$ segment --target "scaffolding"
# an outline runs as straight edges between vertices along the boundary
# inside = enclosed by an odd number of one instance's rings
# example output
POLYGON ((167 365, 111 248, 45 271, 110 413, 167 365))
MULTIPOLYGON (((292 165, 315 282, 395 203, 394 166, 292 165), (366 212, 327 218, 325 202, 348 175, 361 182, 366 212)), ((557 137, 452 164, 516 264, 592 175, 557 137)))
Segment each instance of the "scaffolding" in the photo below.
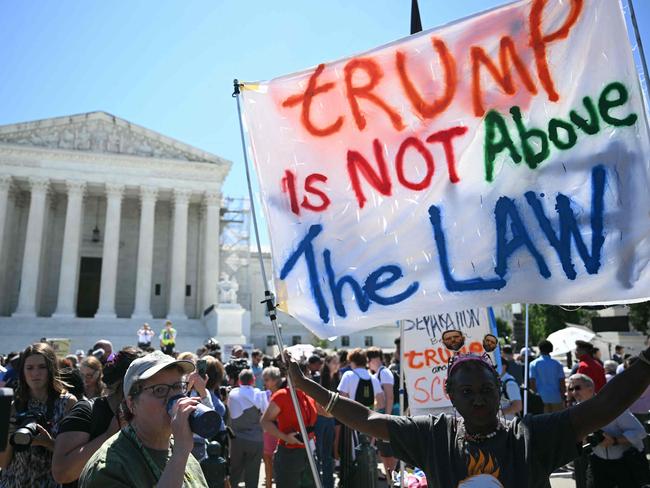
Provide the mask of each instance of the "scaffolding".
POLYGON ((250 226, 251 222, 250 201, 245 198, 223 197, 221 205, 220 214, 220 272, 225 273, 231 278, 235 278, 239 286, 237 300, 240 305, 248 310, 252 310, 249 266, 250 262, 250 226))

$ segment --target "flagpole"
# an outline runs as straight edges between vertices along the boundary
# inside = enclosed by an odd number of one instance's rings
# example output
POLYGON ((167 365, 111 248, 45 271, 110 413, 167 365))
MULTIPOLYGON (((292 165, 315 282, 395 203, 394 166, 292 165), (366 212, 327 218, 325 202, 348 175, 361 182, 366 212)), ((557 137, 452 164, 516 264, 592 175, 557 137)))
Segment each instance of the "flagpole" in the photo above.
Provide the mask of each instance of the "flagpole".
POLYGON ((529 305, 527 302, 525 305, 525 342, 524 346, 525 356, 524 364, 525 366, 524 371, 525 375, 524 382, 524 392, 523 407, 523 411, 524 417, 528 412, 528 399, 529 377, 529 352, 528 348, 529 338, 529 305))
MULTIPOLYGON (((397 359, 399 362, 399 410, 400 416, 404 415, 405 400, 404 367, 402 359, 404 356, 403 352, 405 347, 404 340, 404 320, 399 320, 400 330, 400 339, 399 356, 397 359)), ((405 488, 404 476, 405 470, 405 465, 404 461, 400 460, 400 487, 405 488)))
MULTIPOLYGON (((236 99, 242 149, 244 159, 246 176, 257 249, 263 285, 265 290, 263 303, 265 303, 274 332, 282 360, 285 361, 288 370, 290 365, 287 364, 283 353, 285 349, 279 326, 277 322, 276 308, 273 295, 268 288, 268 282, 262 255, 258 224, 257 220, 248 159, 247 155, 240 100, 240 88, 245 86, 236 79, 234 81, 234 90, 232 96, 236 99)), ((299 425, 300 432, 302 437, 316 488, 322 488, 322 484, 311 446, 294 385, 289 374, 287 374, 288 387, 293 405, 299 425)))
MULTIPOLYGON (((404 395, 405 391, 404 376, 404 365, 402 360, 403 356, 402 352, 404 347, 404 333, 403 320, 400 320, 400 358, 398 358, 400 367, 400 401, 400 416, 404 416, 404 395)), ((422 31, 422 26, 418 3, 418 0, 412 0, 411 3, 410 30, 410 34, 412 35, 422 31)), ((405 484, 404 480, 405 476, 405 465, 404 461, 400 460, 400 487, 404 488, 405 484)))

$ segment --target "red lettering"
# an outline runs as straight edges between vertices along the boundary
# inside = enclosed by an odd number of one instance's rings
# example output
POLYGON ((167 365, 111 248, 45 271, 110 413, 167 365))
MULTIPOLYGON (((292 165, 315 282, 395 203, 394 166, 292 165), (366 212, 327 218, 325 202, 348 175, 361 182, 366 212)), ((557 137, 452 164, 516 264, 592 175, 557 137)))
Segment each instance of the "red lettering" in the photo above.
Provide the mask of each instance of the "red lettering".
POLYGON ((375 139, 373 143, 374 152, 378 167, 379 173, 375 172, 368 161, 357 151, 349 150, 347 154, 347 167, 352 186, 357 198, 360 209, 365 206, 366 198, 361 187, 361 183, 359 177, 359 171, 371 186, 384 195, 389 196, 392 194, 392 185, 382 150, 379 140, 375 139))
POLYGON ((455 156, 452 141, 453 138, 463 135, 468 131, 468 127, 459 126, 448 129, 439 131, 429 136, 426 140, 428 143, 438 142, 442 143, 445 153, 449 176, 450 183, 458 183, 460 179, 457 174, 455 163, 455 156))
POLYGON ((433 156, 419 139, 415 137, 407 137, 401 144, 396 155, 395 163, 398 181, 407 188, 418 191, 426 188, 429 186, 435 170, 433 156), (426 172, 420 183, 414 183, 407 180, 404 174, 403 163, 405 152, 409 147, 413 147, 422 157, 426 165, 426 172))
POLYGON ((317 79, 325 68, 325 64, 320 64, 311 76, 304 94, 293 95, 287 98, 282 104, 283 107, 292 107, 302 103, 301 118, 302 124, 308 132, 315 136, 323 137, 328 136, 340 130, 343 123, 343 117, 339 116, 333 124, 323 128, 319 128, 314 125, 310 118, 311 103, 316 95, 327 92, 335 86, 334 82, 330 82, 317 86, 317 79))
POLYGON ((431 367, 432 363, 436 365, 440 364, 439 363, 436 358, 436 353, 434 349, 426 349, 424 352, 427 367, 431 367))
POLYGON ((295 176, 292 171, 286 169, 285 175, 281 180, 282 187, 282 191, 286 193, 287 192, 289 193, 290 205, 291 211, 297 215, 300 215, 300 210, 298 204, 297 194, 296 191, 295 176))
POLYGON ((511 95, 515 94, 516 90, 511 71, 511 63, 513 64, 520 76, 524 85, 532 95, 537 94, 537 90, 532 78, 525 65, 517 53, 514 41, 509 36, 505 36, 500 40, 499 59, 501 72, 482 47, 474 46, 470 49, 470 54, 472 65, 472 92, 474 111, 475 115, 479 117, 484 115, 485 111, 482 100, 481 83, 481 64, 485 65, 494 79, 507 94, 511 95))
POLYGON ((413 396, 414 400, 419 403, 424 403, 428 402, 430 397, 428 391, 420 386, 422 381, 426 381, 427 377, 420 377, 415 381, 414 386, 415 394, 413 396), (425 396, 417 395, 417 393, 421 393, 425 396))
POLYGON ((430 395, 432 402, 438 402, 448 398, 444 390, 444 386, 443 379, 439 376, 435 376, 431 382, 430 395))
POLYGON ((571 9, 565 23, 558 29, 554 32, 544 35, 542 28, 542 22, 543 12, 548 0, 534 0, 531 9, 529 18, 530 30, 530 45, 534 51, 538 75, 541 83, 548 96, 549 100, 554 102, 559 100, 559 95, 556 90, 554 84, 549 68, 547 56, 547 45, 556 40, 567 38, 571 29, 580 16, 584 4, 584 0, 570 0, 571 5, 571 9))
POLYGON ((320 212, 326 210, 329 206, 331 202, 328 196, 321 190, 314 186, 314 180, 319 181, 324 183, 327 182, 327 176, 317 173, 315 173, 308 176, 305 181, 305 191, 319 197, 321 201, 320 205, 313 205, 308 199, 306 195, 303 197, 302 207, 313 211, 320 212))
POLYGON ((401 51, 396 51, 396 66, 404 90, 412 105, 422 117, 429 119, 443 112, 448 108, 454 97, 457 85, 456 63, 445 42, 436 38, 432 38, 431 41, 441 60, 444 70, 444 91, 441 97, 429 103, 424 100, 410 79, 406 70, 406 54, 401 51))
POLYGON ((423 353, 415 351, 409 351, 405 353, 405 357, 406 357, 408 361, 409 367, 415 369, 419 369, 423 367, 425 365, 422 363, 416 363, 415 361, 416 357, 420 358, 419 357, 423 356, 423 353))
POLYGON ((382 99, 371 91, 375 88, 383 76, 383 73, 379 65, 372 58, 364 58, 350 60, 344 68, 346 89, 347 96, 354 118, 359 130, 363 130, 366 126, 366 119, 360 109, 357 98, 363 98, 373 103, 382 109, 389 117, 393 126, 396 130, 401 131, 404 127, 402 120, 399 114, 382 99), (360 69, 365 71, 369 78, 367 84, 360 86, 354 86, 352 80, 355 71, 360 69))
POLYGON ((469 348, 469 352, 475 354, 481 354, 485 352, 481 342, 471 342, 469 348))

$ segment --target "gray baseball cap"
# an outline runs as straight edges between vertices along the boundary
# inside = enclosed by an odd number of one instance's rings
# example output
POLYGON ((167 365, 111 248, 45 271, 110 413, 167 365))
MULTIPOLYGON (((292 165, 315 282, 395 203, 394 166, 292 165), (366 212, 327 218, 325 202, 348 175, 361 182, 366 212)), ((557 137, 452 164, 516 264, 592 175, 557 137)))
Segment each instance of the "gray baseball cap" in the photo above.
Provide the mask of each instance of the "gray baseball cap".
POLYGON ((128 396, 133 385, 136 381, 143 380, 150 378, 162 370, 173 366, 180 367, 184 373, 188 374, 195 370, 195 366, 193 362, 188 360, 177 360, 159 351, 155 351, 135 360, 131 363, 126 372, 123 383, 123 387, 124 397, 128 396))

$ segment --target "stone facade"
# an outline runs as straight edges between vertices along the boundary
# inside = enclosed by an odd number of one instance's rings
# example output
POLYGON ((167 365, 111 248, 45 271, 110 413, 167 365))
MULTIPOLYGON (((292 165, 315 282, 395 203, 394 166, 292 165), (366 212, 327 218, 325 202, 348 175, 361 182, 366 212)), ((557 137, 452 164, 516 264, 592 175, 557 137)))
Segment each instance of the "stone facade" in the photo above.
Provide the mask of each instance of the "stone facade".
POLYGON ((99 288, 96 318, 131 318, 138 304, 137 316, 143 318, 168 317, 199 319, 204 308, 216 303, 216 284, 219 273, 219 211, 221 185, 231 166, 230 162, 105 113, 95 112, 84 114, 0 127, 0 315, 29 319, 37 317, 72 318, 80 316, 78 298, 90 296, 83 283, 99 288), (94 259, 101 260, 94 277, 80 279, 81 268, 94 259), (212 220, 203 219, 205 208, 217 205, 212 220), (210 264, 209 271, 201 267, 203 262, 210 264), (213 241, 203 238, 208 233, 213 241))
MULTIPOLYGON (((172 318, 179 333, 179 350, 193 350, 208 337, 221 335, 203 316, 203 311, 217 302, 217 283, 219 279, 221 187, 232 163, 104 112, 96 112, 0 127, 0 326, 3 330, 3 352, 20 348, 42 336, 72 339, 71 348, 88 348, 99 336, 113 340, 116 346, 135 343, 135 331, 143 321, 149 321, 158 332, 166 318, 172 318)), ((246 310, 242 333, 247 342, 266 351, 273 351, 274 337, 262 300, 264 291, 256 254, 238 272, 238 301, 246 310)), ((330 341, 329 347, 363 347, 371 344, 391 349, 399 330, 391 325, 330 341)), ((285 343, 313 343, 317 339, 292 317, 279 314, 285 343)), ((263 256, 270 277, 270 254, 263 256)))

